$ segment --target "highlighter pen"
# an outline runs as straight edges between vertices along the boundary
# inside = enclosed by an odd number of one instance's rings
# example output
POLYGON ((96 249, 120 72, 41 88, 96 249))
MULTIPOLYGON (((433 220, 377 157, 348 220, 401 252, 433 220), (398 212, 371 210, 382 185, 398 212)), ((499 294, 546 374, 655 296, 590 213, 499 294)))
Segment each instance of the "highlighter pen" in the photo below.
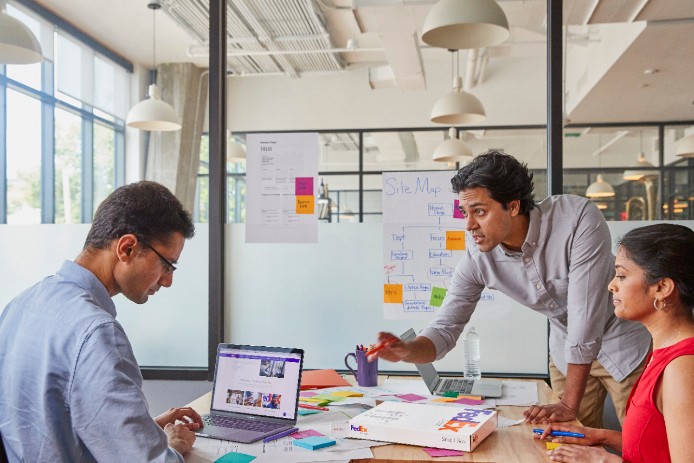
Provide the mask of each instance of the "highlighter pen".
POLYGON ((267 437, 263 439, 263 443, 265 443, 276 440, 283 437, 287 436, 296 432, 300 429, 295 427, 290 429, 271 436, 267 437))
POLYGON ((367 350, 366 353, 367 357, 370 357, 377 352, 389 345, 397 341, 397 339, 395 339, 391 338, 391 339, 384 341, 382 344, 375 348, 367 350))
MULTIPOLYGON (((550 436, 555 437, 572 437, 581 438, 585 437, 585 435, 581 433, 568 432, 562 431, 551 431, 550 436)), ((540 434, 540 435, 544 433, 544 429, 533 429, 532 432, 536 434, 540 434)))

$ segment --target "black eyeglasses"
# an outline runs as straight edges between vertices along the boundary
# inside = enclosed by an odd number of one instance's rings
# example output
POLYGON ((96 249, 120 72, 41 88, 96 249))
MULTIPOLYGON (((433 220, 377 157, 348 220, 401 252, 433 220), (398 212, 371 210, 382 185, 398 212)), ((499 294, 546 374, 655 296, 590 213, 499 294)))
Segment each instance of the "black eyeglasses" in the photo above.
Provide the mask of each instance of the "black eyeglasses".
POLYGON ((144 245, 155 253, 159 257, 161 261, 164 265, 166 269, 166 273, 171 274, 178 268, 174 264, 167 259, 161 254, 153 247, 142 238, 138 237, 138 240, 144 245))

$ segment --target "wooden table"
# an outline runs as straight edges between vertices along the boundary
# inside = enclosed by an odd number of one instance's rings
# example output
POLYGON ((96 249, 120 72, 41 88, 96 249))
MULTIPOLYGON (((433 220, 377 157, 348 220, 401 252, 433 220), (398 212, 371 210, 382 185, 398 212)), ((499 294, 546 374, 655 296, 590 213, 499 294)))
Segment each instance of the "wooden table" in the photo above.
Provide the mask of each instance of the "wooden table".
MULTIPOLYGON (((438 461, 436 462, 520 463, 548 462, 544 443, 533 438, 532 428, 539 426, 524 423, 512 427, 500 428, 495 431, 489 436, 472 452, 461 456, 449 457, 431 457, 423 451, 421 447, 396 444, 381 446, 372 448, 374 458, 354 460, 351 463, 385 463, 438 461)), ((543 380, 527 380, 537 383, 540 403, 550 403, 558 400, 548 385, 543 380)), ((498 411, 506 418, 514 420, 522 418, 522 412, 528 407, 506 406, 498 406, 498 411)), ((188 404, 201 414, 208 413, 211 401, 211 392, 188 404)), ((392 377, 398 379, 409 379, 404 377, 392 377)), ((382 376, 379 383, 388 377, 382 376)))

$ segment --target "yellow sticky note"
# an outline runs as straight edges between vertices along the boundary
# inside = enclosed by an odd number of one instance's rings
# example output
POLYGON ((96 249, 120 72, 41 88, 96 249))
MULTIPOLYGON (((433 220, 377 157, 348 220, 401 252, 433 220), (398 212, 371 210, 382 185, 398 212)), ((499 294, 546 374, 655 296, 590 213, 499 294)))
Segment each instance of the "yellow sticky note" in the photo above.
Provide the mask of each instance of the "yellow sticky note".
POLYGON ((561 443, 553 442, 546 441, 545 444, 547 449, 550 450, 554 449, 562 445, 561 443))
POLYGON ((403 303, 403 288, 402 284, 384 284, 384 303, 403 303))
POLYGON ((324 398, 306 397, 300 397, 300 401, 307 402, 309 402, 317 404, 325 404, 330 402, 324 398))
POLYGON ((337 392, 332 392, 332 395, 346 397, 363 397, 363 394, 355 391, 335 391, 337 392))
POLYGON ((457 398, 459 397, 439 397, 441 398, 433 399, 432 402, 454 402, 459 399, 457 398))
POLYGON ((465 250, 465 231, 446 231, 446 250, 465 250))
POLYGON ((314 214, 314 196, 296 196, 296 214, 314 214))

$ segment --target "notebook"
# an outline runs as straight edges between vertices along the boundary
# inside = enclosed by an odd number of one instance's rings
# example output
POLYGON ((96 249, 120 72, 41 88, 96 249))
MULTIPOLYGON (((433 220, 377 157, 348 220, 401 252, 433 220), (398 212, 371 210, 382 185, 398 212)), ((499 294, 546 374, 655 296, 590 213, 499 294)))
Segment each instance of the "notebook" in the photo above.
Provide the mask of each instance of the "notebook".
MULTIPOLYGON (((480 396, 484 398, 489 397, 502 397, 502 383, 499 381, 493 381, 477 379, 455 378, 449 378, 441 377, 430 362, 425 364, 414 364, 426 385, 432 395, 442 395, 446 392, 451 391, 458 392, 459 394, 480 396)), ((416 339, 416 332, 411 328, 404 333, 399 337, 404 341, 410 341, 416 339)))
POLYGON ((203 427, 196 434, 202 437, 207 437, 243 443, 250 443, 292 428, 296 424, 300 382, 303 364, 304 351, 300 349, 228 344, 218 344, 210 414, 203 416, 203 427))

